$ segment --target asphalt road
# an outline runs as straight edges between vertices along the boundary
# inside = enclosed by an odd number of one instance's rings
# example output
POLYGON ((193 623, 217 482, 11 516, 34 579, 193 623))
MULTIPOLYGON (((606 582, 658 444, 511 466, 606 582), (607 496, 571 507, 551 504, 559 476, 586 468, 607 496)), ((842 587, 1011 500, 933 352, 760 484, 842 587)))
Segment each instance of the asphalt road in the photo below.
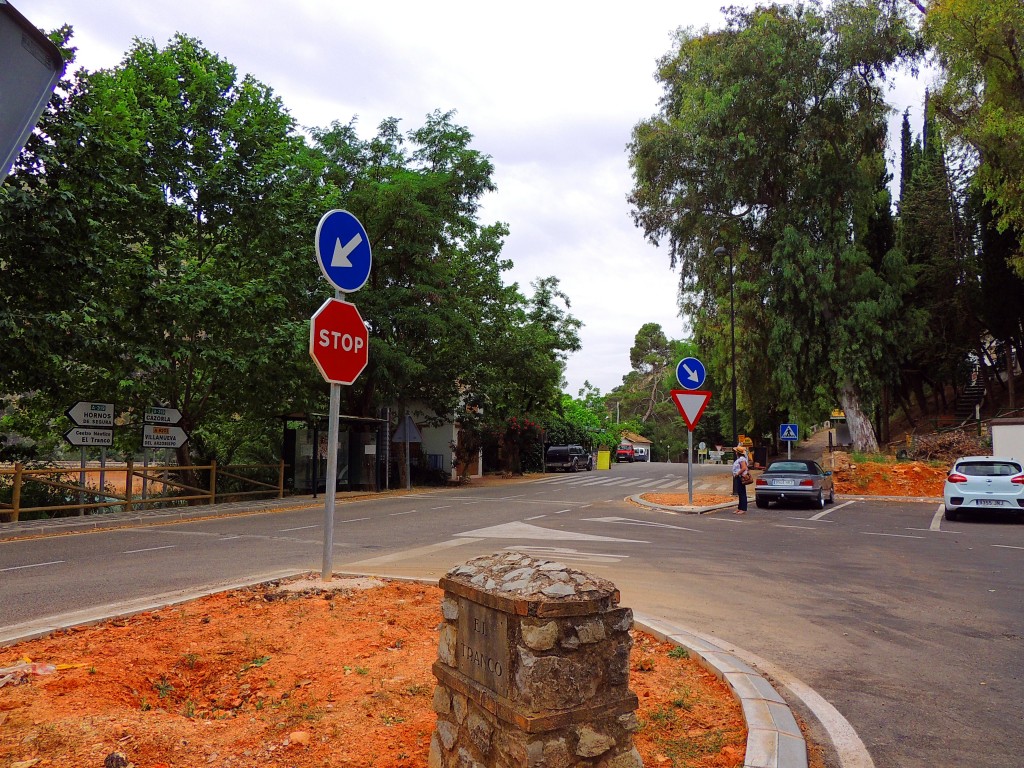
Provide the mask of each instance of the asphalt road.
MULTIPOLYGON (((783 675, 808 685, 840 711, 854 727, 879 768, 958 765, 1017 768, 1024 763, 1024 521, 988 517, 950 523, 941 519, 938 502, 888 502, 842 499, 825 509, 750 509, 748 515, 680 515, 643 508, 627 501, 630 495, 650 490, 686 492, 685 466, 634 463, 599 472, 549 476, 501 486, 431 491, 338 505, 334 529, 334 570, 364 573, 438 577, 458 562, 508 547, 548 556, 612 579, 622 591, 622 603, 646 615, 688 626, 758 658, 783 675)), ((321 570, 323 512, 321 508, 0 543, 0 627, 59 614, 293 570, 321 570)), ((728 486, 727 467, 695 467, 696 492, 728 486)))

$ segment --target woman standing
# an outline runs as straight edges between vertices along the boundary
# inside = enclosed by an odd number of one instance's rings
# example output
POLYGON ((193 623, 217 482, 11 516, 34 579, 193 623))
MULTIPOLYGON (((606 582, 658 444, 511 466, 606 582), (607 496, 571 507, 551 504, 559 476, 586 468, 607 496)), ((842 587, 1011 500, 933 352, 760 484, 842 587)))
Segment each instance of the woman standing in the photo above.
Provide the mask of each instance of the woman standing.
POLYGON ((746 449, 742 446, 736 446, 735 451, 736 457, 732 465, 733 485, 733 491, 738 497, 738 507, 733 513, 740 515, 746 514, 747 506, 747 499, 746 486, 743 481, 744 477, 748 475, 749 471, 748 461, 746 455, 746 449))

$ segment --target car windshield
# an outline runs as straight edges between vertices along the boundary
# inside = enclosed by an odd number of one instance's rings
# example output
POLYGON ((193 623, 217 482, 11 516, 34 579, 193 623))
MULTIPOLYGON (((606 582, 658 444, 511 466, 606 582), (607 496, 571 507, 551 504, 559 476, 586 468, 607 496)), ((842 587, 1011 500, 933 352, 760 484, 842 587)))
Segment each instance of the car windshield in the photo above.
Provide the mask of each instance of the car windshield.
POLYGON ((1015 463, 989 460, 990 461, 972 461, 959 463, 955 470, 967 476, 1008 476, 1015 475, 1021 472, 1021 466, 1015 463))
POLYGON ((796 472, 807 473, 810 471, 808 466, 805 462, 787 461, 779 461, 771 464, 766 471, 769 472, 796 472))

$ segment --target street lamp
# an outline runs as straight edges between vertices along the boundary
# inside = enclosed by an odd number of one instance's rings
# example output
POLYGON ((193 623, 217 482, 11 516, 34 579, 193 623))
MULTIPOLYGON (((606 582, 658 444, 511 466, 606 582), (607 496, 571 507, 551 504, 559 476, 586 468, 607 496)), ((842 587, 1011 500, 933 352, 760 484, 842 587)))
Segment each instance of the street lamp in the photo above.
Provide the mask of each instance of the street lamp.
POLYGON ((730 328, 731 344, 732 378, 731 384, 732 394, 732 447, 736 446, 738 441, 737 420, 737 390, 736 367, 735 334, 734 280, 733 263, 732 253, 722 246, 715 248, 714 255, 717 258, 728 253, 729 259, 730 303, 730 328))

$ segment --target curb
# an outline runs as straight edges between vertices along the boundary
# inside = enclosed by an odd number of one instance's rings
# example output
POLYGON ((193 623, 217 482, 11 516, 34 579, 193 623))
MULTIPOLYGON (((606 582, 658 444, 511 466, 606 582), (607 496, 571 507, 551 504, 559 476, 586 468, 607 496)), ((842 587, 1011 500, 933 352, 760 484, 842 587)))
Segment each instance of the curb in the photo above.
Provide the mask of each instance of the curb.
MULTIPOLYGON (((676 625, 634 614, 634 626, 661 640, 684 648, 705 668, 729 686, 730 692, 740 705, 747 732, 744 768, 808 768, 806 742, 789 705, 764 677, 732 653, 676 625)), ((168 593, 125 603, 65 614, 9 627, 0 635, 0 647, 45 636, 54 632, 156 610, 220 592, 249 587, 312 573, 305 570, 279 572, 191 591, 168 593)), ((395 577, 377 574, 376 578, 437 586, 438 579, 417 577, 395 577)), ((335 572, 333 576, 368 576, 358 572, 335 572)))
POLYGON ((639 494, 628 497, 628 500, 648 508, 657 509, 678 513, 703 515, 716 511, 733 507, 734 503, 732 502, 703 507, 691 506, 673 506, 653 503, 643 499, 642 494, 639 494))
POLYGON ((634 614, 634 625, 661 640, 669 642, 685 649, 706 669, 726 684, 741 707, 747 730, 744 768, 807 768, 808 762, 806 742, 789 705, 764 677, 734 654, 675 625, 634 614))

